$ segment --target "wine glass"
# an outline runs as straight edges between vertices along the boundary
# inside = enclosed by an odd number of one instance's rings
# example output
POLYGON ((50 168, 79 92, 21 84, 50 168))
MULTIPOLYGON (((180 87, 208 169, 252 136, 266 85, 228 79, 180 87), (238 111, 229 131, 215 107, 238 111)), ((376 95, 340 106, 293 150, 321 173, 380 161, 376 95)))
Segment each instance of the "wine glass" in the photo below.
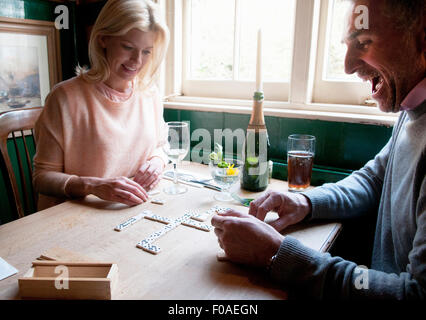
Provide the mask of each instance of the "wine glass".
POLYGON ((168 187, 163 190, 166 194, 170 194, 173 195, 185 193, 188 188, 180 184, 178 180, 177 165, 178 161, 183 160, 187 154, 189 150, 190 142, 190 137, 188 123, 182 122, 167 122, 168 137, 167 142, 163 147, 164 152, 167 154, 168 158, 173 164, 174 170, 174 174, 173 185, 168 187))
POLYGON ((234 200, 230 194, 230 188, 238 181, 243 168, 243 163, 242 161, 230 158, 226 158, 221 160, 211 159, 209 163, 210 172, 214 180, 222 189, 222 191, 214 196, 216 200, 225 202, 234 200))

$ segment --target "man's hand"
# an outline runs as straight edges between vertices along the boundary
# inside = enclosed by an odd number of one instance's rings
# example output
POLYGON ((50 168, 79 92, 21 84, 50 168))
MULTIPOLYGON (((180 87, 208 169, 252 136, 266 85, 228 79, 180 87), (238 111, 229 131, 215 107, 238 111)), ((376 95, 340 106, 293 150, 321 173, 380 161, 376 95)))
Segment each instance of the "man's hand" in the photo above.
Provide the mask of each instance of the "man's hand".
POLYGON ((267 267, 272 256, 277 252, 284 237, 269 225, 257 219, 250 215, 237 212, 238 211, 230 210, 225 213, 216 215, 212 218, 211 223, 215 227, 214 231, 217 236, 220 247, 225 251, 227 256, 231 261, 261 267, 267 267))
POLYGON ((162 159, 158 157, 154 157, 141 166, 141 168, 135 173, 134 181, 141 185, 145 190, 149 191, 153 189, 158 184, 161 179, 161 174, 164 168, 164 163, 162 159))
POLYGON ((290 225, 295 224, 303 220, 311 211, 311 204, 307 197, 301 194, 293 193, 282 193, 271 191, 273 192, 267 192, 257 199, 251 202, 250 205, 249 214, 257 218, 262 221, 264 220, 267 213, 271 211, 277 212, 279 216, 278 219, 270 223, 270 225, 280 232, 290 225))

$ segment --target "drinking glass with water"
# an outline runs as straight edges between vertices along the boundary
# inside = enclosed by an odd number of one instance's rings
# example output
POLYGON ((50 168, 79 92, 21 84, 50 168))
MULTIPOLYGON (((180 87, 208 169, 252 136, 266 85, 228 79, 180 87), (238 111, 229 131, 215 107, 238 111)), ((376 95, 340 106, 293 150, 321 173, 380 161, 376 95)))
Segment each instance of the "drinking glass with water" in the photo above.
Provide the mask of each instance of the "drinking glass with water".
POLYGON ((187 188, 179 183, 177 169, 177 163, 185 158, 189 150, 190 142, 190 137, 188 123, 182 122, 167 122, 168 138, 167 143, 163 146, 163 150, 167 155, 169 160, 173 163, 174 169, 174 181, 173 185, 164 189, 165 194, 179 194, 187 192, 187 188))
POLYGON ((222 189, 221 193, 214 196, 215 199, 219 201, 232 201, 233 199, 229 191, 234 184, 239 181, 240 175, 242 171, 243 165, 242 161, 230 158, 224 158, 223 160, 219 160, 211 159, 209 163, 210 172, 214 180, 222 189))

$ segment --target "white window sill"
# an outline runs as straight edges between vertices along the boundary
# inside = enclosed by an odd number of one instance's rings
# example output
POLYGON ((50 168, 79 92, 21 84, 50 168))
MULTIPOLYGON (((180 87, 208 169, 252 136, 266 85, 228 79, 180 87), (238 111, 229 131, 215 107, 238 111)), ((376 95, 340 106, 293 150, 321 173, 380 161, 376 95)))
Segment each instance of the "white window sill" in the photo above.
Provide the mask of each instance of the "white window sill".
MULTIPOLYGON (((387 113, 383 113, 376 107, 351 106, 345 105, 317 104, 319 103, 307 104, 300 104, 268 101, 264 101, 264 116, 273 116, 287 118, 293 118, 328 121, 367 124, 393 126, 397 119, 399 114, 387 113)), ((213 112, 223 112, 239 114, 251 114, 252 108, 252 101, 248 100, 216 99, 179 96, 165 98, 164 108, 174 109, 213 112)))

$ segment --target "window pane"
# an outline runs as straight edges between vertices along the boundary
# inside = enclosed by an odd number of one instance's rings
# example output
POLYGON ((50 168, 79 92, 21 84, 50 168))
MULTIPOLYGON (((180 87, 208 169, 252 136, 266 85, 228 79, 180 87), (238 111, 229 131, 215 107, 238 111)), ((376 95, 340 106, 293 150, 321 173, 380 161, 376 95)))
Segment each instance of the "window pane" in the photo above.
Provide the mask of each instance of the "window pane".
POLYGON ((258 29, 262 27, 262 45, 263 57, 262 61, 263 77, 264 81, 289 81, 291 72, 294 13, 295 0, 244 0, 240 1, 241 9, 240 53, 239 68, 239 79, 244 80, 255 81, 257 44, 257 37, 258 29))
POLYGON ((233 53, 235 0, 191 0, 191 29, 190 78, 199 80, 216 79, 232 80, 233 75, 233 53))
POLYGON ((361 81, 354 75, 347 75, 344 71, 344 61, 346 53, 346 45, 342 43, 342 39, 346 25, 345 26, 347 12, 351 4, 351 1, 341 0, 334 0, 329 3, 333 6, 332 11, 331 21, 329 21, 330 25, 328 29, 329 30, 327 48, 325 56, 325 80, 336 80, 361 81))

